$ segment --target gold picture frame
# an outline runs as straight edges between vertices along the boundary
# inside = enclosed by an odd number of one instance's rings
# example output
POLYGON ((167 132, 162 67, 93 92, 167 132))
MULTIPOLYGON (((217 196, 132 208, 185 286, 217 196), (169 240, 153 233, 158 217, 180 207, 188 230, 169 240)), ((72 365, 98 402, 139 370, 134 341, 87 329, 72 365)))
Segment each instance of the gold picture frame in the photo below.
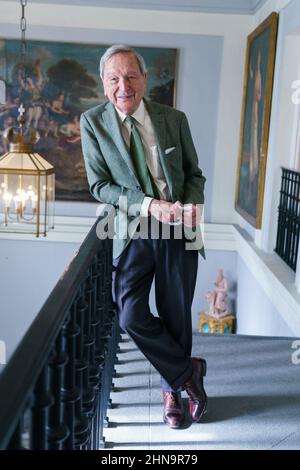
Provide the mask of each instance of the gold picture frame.
POLYGON ((261 228, 267 155, 274 71, 278 21, 278 14, 274 12, 248 36, 244 77, 243 100, 241 120, 239 154, 236 183, 235 208, 240 215, 256 228, 261 228))

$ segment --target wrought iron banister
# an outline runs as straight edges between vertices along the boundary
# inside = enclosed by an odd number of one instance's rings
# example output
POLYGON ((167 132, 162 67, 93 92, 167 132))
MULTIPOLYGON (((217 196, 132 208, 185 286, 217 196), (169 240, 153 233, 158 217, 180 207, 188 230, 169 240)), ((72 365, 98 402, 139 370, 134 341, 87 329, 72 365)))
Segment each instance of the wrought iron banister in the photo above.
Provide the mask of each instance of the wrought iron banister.
POLYGON ((0 448, 58 449, 96 449, 104 445, 103 435, 115 361, 120 332, 113 303, 111 299, 112 240, 99 240, 96 233, 97 221, 61 277, 6 366, 0 376, 0 448))
POLYGON ((277 237, 275 251, 295 272, 296 270, 300 233, 300 173, 296 171, 284 168, 282 168, 282 175, 280 195, 280 200, 278 210, 278 218, 277 237))

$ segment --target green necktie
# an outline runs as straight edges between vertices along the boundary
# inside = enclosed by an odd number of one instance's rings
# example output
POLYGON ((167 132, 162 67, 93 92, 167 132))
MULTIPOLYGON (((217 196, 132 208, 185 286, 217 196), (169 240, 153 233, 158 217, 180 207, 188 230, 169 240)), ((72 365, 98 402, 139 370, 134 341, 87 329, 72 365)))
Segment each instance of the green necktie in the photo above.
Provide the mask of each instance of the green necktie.
POLYGON ((148 169, 145 157, 143 146, 140 135, 136 127, 135 123, 135 119, 131 116, 127 116, 125 120, 131 126, 130 147, 130 154, 131 154, 138 179, 144 193, 149 196, 158 199, 160 199, 156 186, 148 169))

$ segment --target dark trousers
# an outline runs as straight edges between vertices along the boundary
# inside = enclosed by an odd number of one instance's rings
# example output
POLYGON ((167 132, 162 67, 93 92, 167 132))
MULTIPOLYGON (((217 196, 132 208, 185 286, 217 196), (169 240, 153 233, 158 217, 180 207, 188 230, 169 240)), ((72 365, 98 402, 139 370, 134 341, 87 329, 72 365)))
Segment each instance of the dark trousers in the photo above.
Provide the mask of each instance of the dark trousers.
POLYGON ((198 263, 198 251, 185 249, 185 239, 175 239, 172 226, 170 239, 140 239, 132 240, 120 257, 113 261, 115 268, 113 275, 113 296, 118 308, 120 327, 126 331, 141 351, 162 376, 162 386, 164 390, 178 390, 189 378, 192 374, 192 367, 190 358, 192 345, 191 307, 194 293, 198 263), (155 317, 150 311, 149 304, 149 295, 153 279, 155 277, 155 290, 156 304, 159 317, 155 317))

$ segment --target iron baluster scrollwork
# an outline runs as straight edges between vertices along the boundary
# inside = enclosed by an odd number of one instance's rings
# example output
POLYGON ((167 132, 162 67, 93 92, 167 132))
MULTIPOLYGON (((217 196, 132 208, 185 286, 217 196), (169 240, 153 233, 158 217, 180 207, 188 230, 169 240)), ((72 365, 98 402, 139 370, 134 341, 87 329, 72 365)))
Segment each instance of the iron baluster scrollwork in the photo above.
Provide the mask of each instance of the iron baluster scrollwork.
POLYGON ((278 218, 277 237, 275 251, 295 272, 297 264, 300 234, 300 173, 290 169, 282 168, 282 175, 279 206, 278 209, 278 218))
POLYGON ((50 367, 50 379, 52 394, 53 392, 54 402, 50 409, 48 439, 50 450, 62 450, 64 447, 64 443, 69 435, 69 429, 65 421, 65 403, 63 395, 63 388, 65 377, 66 367, 68 360, 65 347, 65 339, 63 333, 63 327, 58 335, 49 363, 50 367))
MULTIPOLYGON (((66 367, 64 382, 63 397, 65 404, 65 421, 67 424, 69 430, 69 434, 64 444, 64 449, 68 450, 72 450, 75 448, 76 438, 76 432, 78 432, 78 427, 82 429, 82 418, 81 409, 79 406, 80 394, 80 390, 76 385, 76 339, 79 334, 79 327, 76 321, 76 309, 77 301, 76 298, 69 312, 68 319, 64 326, 63 332, 65 339, 68 361, 66 367)), ((84 428, 87 434, 87 427, 84 428)))
POLYGON ((50 373, 48 364, 46 364, 42 370, 34 388, 33 397, 33 402, 31 408, 31 427, 30 436, 31 440, 30 444, 30 448, 34 450, 49 450, 48 442, 49 420, 49 415, 50 409, 54 402, 54 398, 50 388, 50 373))
POLYGON ((0 449, 25 448, 38 450, 59 449, 98 449, 104 446, 103 428, 107 422, 107 409, 111 403, 109 399, 120 332, 111 296, 112 240, 98 240, 96 232, 97 221, 49 296, 0 376, 0 400, 2 407, 0 418, 0 449))

